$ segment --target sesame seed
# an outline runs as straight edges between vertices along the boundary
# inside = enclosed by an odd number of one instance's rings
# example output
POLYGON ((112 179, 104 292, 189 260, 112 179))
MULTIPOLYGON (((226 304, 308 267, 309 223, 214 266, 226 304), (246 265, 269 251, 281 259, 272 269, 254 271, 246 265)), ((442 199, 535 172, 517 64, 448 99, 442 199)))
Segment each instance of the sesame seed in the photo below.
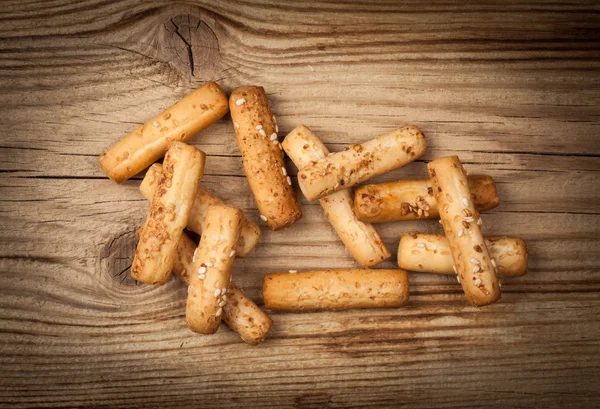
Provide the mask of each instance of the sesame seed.
POLYGON ((218 305, 220 306, 218 307, 224 307, 226 303, 225 301, 221 301, 218 305))
POLYGON ((240 127, 239 123, 235 122, 234 123, 234 127, 237 129, 241 128, 240 127))
POLYGON ((272 118, 275 123, 277 122, 277 120, 275 116, 276 115, 272 115, 272 118))
POLYGON ((214 297, 218 297, 221 293, 221 289, 217 288, 214 292, 214 297))
POLYGON ((482 224, 482 219, 480 218, 478 218, 477 222, 478 223, 476 224, 481 226, 482 224))
POLYGON ((290 176, 287 176, 287 181, 290 186, 292 185, 291 179, 290 176))
POLYGON ((471 258, 470 261, 471 263, 479 265, 480 263, 480 261, 479 260, 475 258, 471 258))
POLYGON ((230 258, 235 256, 236 252, 235 250, 232 250, 229 255, 230 258))
POLYGON ((267 221, 267 217, 261 214, 260 217, 263 221, 267 221))
POLYGON ((487 248, 491 247, 491 242, 489 240, 485 240, 485 243, 486 247, 489 247, 487 248))
POLYGON ((279 149, 283 151, 283 148, 281 143, 279 141, 278 143, 279 149))
POLYGON ((222 295, 222 296, 221 298, 223 302, 226 302, 227 300, 227 295, 222 295))
POLYGON ((155 127, 159 127, 160 125, 161 124, 157 121, 154 121, 153 124, 155 127))
POLYGON ((480 278, 476 278, 474 282, 475 286, 480 286, 482 284, 482 280, 480 278))
POLYGON ((236 100, 236 105, 239 106, 240 106, 246 102, 246 99, 242 98, 236 100))
POLYGON ((227 287, 223 287, 221 291, 222 295, 225 295, 226 294, 228 290, 227 287))
POLYGON ((204 274, 208 271, 207 270, 205 266, 201 266, 198 271, 199 274, 204 274))
POLYGON ((475 266, 472 271, 474 272, 472 273, 476 273, 480 271, 480 267, 479 266, 475 266))
POLYGON ((456 275, 457 274, 458 274, 457 270, 455 265, 452 265, 453 269, 456 275))
POLYGON ((259 132, 261 135, 261 136, 266 137, 266 131, 265 133, 264 129, 260 129, 259 132))
POLYGON ((259 125, 256 125, 255 129, 258 130, 264 129, 263 128, 262 124, 257 124, 259 125))
POLYGON ((463 197, 462 200, 463 203, 465 207, 469 207, 469 201, 468 199, 463 197))
POLYGON ((457 275, 456 276, 458 283, 461 283, 460 277, 461 276, 457 275))
POLYGON ((192 286, 188 286, 188 292, 187 290, 188 294, 192 291, 192 286))
POLYGON ((206 267, 213 267, 213 263, 209 261, 210 262, 207 262, 205 263, 206 267))
POLYGON ((204 280, 206 278, 205 274, 199 274, 198 277, 200 280, 204 280))
POLYGON ((287 176, 287 169, 286 171, 285 167, 280 168, 282 169, 282 172, 284 176, 287 176))
POLYGON ((495 269, 497 266, 496 262, 492 257, 491 262, 491 263, 494 267, 495 269))
POLYGON ((215 315, 217 316, 215 317, 219 317, 222 313, 223 309, 220 307, 217 311, 215 315))
POLYGON ((469 218, 465 218, 464 220, 469 223, 473 222, 475 221, 473 217, 467 217, 469 218))
POLYGON ((193 260, 191 261, 195 262, 197 253, 197 248, 196 248, 193 255, 193 260))
POLYGON ((440 219, 438 220, 439 224, 443 224, 442 220, 440 219))
POLYGON ((278 136, 277 133, 272 133, 270 137, 270 140, 274 141, 277 140, 278 136))
POLYGON ((278 141, 276 140, 272 140, 273 145, 275 145, 275 147, 278 143, 278 141))
POLYGON ((417 245, 418 248, 425 248, 425 244, 421 242, 420 241, 417 245))
POLYGON ((275 132, 278 133, 279 131, 278 125, 276 123, 275 125, 275 132))
POLYGON ((458 237, 462 237, 464 233, 464 231, 462 228, 457 234, 458 237))
POLYGON ((229 279, 229 283, 233 282, 232 281, 233 276, 231 275, 229 279))
POLYGON ((297 270, 289 270, 289 273, 297 273, 297 270))

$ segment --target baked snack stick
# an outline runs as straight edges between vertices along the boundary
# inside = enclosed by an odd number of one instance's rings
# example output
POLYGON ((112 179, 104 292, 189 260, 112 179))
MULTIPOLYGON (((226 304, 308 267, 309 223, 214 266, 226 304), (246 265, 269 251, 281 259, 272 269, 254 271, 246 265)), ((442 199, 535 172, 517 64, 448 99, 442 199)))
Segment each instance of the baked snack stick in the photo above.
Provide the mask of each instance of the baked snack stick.
MULTIPOLYGON (((354 196, 355 212, 358 219, 364 222, 375 223, 410 220, 425 218, 439 218, 439 212, 433 193, 430 180, 404 180, 392 182, 362 186, 355 189, 354 196)), ((494 180, 490 176, 482 175, 467 176, 472 201, 479 212, 492 209, 498 206, 499 200, 494 180)))
POLYGON ((128 179, 141 171, 162 157, 166 152, 171 141, 186 141, 225 115, 228 111, 227 97, 221 88, 217 84, 209 82, 186 96, 176 103, 145 123, 139 128, 115 143, 99 157, 99 161, 104 171, 110 179, 118 183, 128 179))
MULTIPOLYGON (((272 319, 264 312, 240 289, 234 283, 230 283, 225 297, 225 305, 223 306, 222 319, 229 328, 238 333, 243 340, 251 345, 257 345, 265 339, 272 325, 272 319)), ((192 272, 194 271, 194 264, 197 244, 184 233, 179 241, 173 270, 187 286, 190 284, 192 272)))
POLYGON ((228 206, 218 205, 209 207, 205 219, 205 227, 196 251, 196 257, 192 271, 186 309, 186 319, 188 326, 192 331, 205 334, 211 334, 217 331, 222 318, 222 312, 228 298, 228 289, 231 279, 231 270, 235 257, 235 250, 240 232, 241 221, 243 217, 241 210, 228 206))
POLYGON ((153 196, 149 212, 146 220, 140 230, 140 237, 131 269, 131 274, 134 279, 150 284, 163 284, 169 278, 174 262, 176 246, 187 223, 199 182, 203 173, 205 161, 205 154, 201 151, 182 142, 173 142, 168 150, 164 160, 163 172, 158 183, 158 188, 153 196))
MULTIPOLYGON (((188 221, 187 228, 201 235, 203 228, 204 220, 209 207, 213 205, 227 205, 220 198, 200 187, 198 188, 188 221)), ((242 221, 240 237, 237 244, 236 253, 236 257, 244 257, 255 247, 261 234, 259 226, 254 223, 245 216, 242 221)), ((153 164, 147 171, 145 176, 140 185, 140 191, 145 198, 150 200, 157 188, 162 168, 162 164, 153 164)))
POLYGON ((466 174, 458 157, 452 156, 434 160, 428 164, 428 170, 443 227, 450 246, 452 258, 464 291, 470 303, 476 306, 480 306, 496 302, 500 297, 500 287, 490 255, 484 241, 480 226, 481 220, 479 215, 473 204, 466 174))
POLYGON ((383 269, 372 270, 364 269, 310 271, 298 273, 278 273, 266 274, 263 281, 263 296, 266 308, 277 310, 297 311, 304 310, 331 310, 357 308, 397 307, 407 303, 409 296, 407 273, 403 270, 383 269))
POLYGON ((350 145, 343 151, 334 153, 299 171, 298 178, 300 188, 308 200, 318 199, 340 190, 346 189, 374 177, 401 167, 421 157, 426 152, 426 143, 425 138, 421 131, 415 126, 406 126, 358 145, 350 145))
MULTIPOLYGON (((320 199, 320 203, 329 221, 348 250, 358 263, 368 268, 390 257, 390 254, 378 233, 372 225, 359 221, 354 213, 354 209, 351 193, 349 189, 337 192, 320 199)), ((292 160, 299 170, 327 156, 329 152, 323 143, 305 125, 299 125, 284 140, 282 145, 286 153, 292 160)))
POLYGON ((276 121, 270 110, 264 88, 255 86, 246 86, 233 91, 230 97, 230 110, 239 148, 242 156, 244 170, 261 215, 261 219, 266 222, 270 229, 276 230, 290 226, 302 217, 302 212, 293 190, 291 179, 284 168, 282 147, 278 140, 276 121))
MULTIPOLYGON (((399 268, 417 272, 428 272, 441 274, 456 275, 453 266, 453 262, 448 241, 443 235, 414 233, 401 235, 397 260, 399 268)), ((487 237, 484 241, 492 258, 492 264, 495 264, 497 275, 503 277, 518 277, 524 275, 527 271, 528 262, 527 249, 524 241, 518 238, 504 237, 487 237)))

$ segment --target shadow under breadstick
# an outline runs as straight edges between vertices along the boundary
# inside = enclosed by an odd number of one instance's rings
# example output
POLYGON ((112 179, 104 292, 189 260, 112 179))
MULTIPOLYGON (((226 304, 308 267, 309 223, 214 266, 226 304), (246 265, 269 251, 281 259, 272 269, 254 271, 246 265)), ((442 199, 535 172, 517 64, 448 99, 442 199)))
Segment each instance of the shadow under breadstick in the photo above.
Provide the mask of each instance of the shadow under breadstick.
POLYGON ((128 179, 141 171, 162 157, 167 150, 171 141, 186 141, 225 115, 228 111, 227 97, 221 88, 217 84, 209 82, 186 96, 176 103, 155 117, 146 122, 136 130, 115 143, 99 157, 99 161, 104 171, 110 179, 118 183, 128 179))
MULTIPOLYGON (((227 205, 222 200, 213 194, 207 191, 200 186, 197 191, 187 225, 188 229, 202 235, 202 231, 205 217, 209 207, 213 205, 227 205)), ((245 216, 242 221, 240 237, 236 249, 236 257, 244 257, 254 248, 258 241, 261 234, 259 226, 254 223, 245 216)), ((140 190, 142 194, 146 199, 150 200, 158 187, 158 181, 162 171, 162 165, 158 164, 153 164, 147 171, 145 176, 140 185, 140 190)))
MULTIPOLYGON (((354 195, 355 211, 358 219, 365 222, 374 223, 423 219, 439 218, 439 211, 430 180, 406 180, 362 186, 356 189, 354 195)), ((491 176, 481 175, 468 176, 468 182, 471 193, 471 198, 477 210, 481 212, 498 207, 499 199, 494 181, 491 176)))
MULTIPOLYGON (((443 235, 414 233, 402 235, 399 243, 397 263, 400 268, 416 272, 426 272, 451 275, 456 275, 453 266, 453 261, 448 240, 443 235)), ((519 277, 526 274, 528 265, 528 258, 527 249, 524 241, 518 238, 504 237, 487 237, 484 241, 492 258, 492 262, 496 267, 497 275, 503 277, 519 277)))

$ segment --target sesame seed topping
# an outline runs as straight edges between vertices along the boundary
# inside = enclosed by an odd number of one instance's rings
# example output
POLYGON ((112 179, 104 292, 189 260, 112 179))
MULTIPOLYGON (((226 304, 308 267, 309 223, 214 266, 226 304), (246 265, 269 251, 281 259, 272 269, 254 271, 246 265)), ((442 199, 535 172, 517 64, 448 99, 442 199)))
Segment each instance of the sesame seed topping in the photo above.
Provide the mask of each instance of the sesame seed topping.
POLYGON ((207 262, 205 263, 206 267, 213 267, 213 263, 209 261, 210 262, 207 262))
POLYGON ((458 238, 459 237, 463 236, 464 232, 464 231, 462 228, 457 234, 458 238))
POLYGON ((218 297, 221 293, 221 289, 217 288, 214 292, 214 297, 218 297))
POLYGON ((261 135, 261 136, 266 137, 266 131, 265 133, 264 129, 260 129, 259 132, 261 135))
POLYGON ((425 248, 425 244, 421 242, 420 241, 417 245, 418 248, 425 248))
POLYGON ((274 141, 277 140, 278 136, 277 133, 272 133, 270 137, 270 140, 274 141))
POLYGON ((239 123, 235 122, 234 123, 234 127, 237 129, 241 128, 240 127, 239 123))
POLYGON ((283 148, 281 143, 279 141, 278 143, 279 149, 283 151, 283 148))
POLYGON ((479 265, 480 263, 480 261, 479 260, 475 258, 471 258, 470 261, 471 263, 479 265))
POLYGON ((203 280, 206 278, 205 274, 199 274, 198 277, 198 279, 203 280))
POLYGON ((157 121, 154 121, 153 124, 155 127, 159 127, 160 125, 161 124, 157 121))
POLYGON ((276 115, 272 115, 272 118, 275 123, 277 122, 277 120, 275 116, 276 115))
POLYGON ((490 241, 486 239, 485 242, 486 247, 489 247, 487 248, 491 247, 491 243, 490 241))
POLYGON ((221 291, 222 295, 225 295, 226 294, 228 290, 227 287, 223 287, 221 291))
POLYGON ((480 286, 482 283, 482 281, 479 277, 475 279, 474 282, 475 286, 480 286))
POLYGON ((443 224, 442 220, 440 219, 438 220, 439 224, 443 224))
POLYGON ((468 217, 464 219, 466 222, 470 223, 475 221, 473 217, 468 217))
POLYGON ((461 283, 460 277, 461 276, 457 275, 456 276, 458 283, 461 283))
POLYGON ((196 248, 193 255, 193 260, 191 261, 195 262, 196 258, 197 252, 198 249, 196 248))
POLYGON ((275 125, 275 132, 278 133, 279 131, 278 125, 276 123, 275 125))
POLYGON ((496 262, 492 257, 491 262, 491 263, 496 269, 497 265, 496 262))
POLYGON ((263 125, 261 124, 257 124, 259 125, 256 125, 255 129, 258 130, 259 130, 263 129, 263 125))
POLYGON ((222 313, 223 310, 221 306, 217 311, 215 315, 217 316, 215 317, 219 317, 222 313))
POLYGON ((477 222, 478 223, 476 224, 481 226, 482 224, 482 219, 480 218, 478 218, 477 222))
POLYGON ((290 186, 292 185, 291 179, 290 176, 287 176, 287 181, 290 186))
POLYGON ((280 168, 282 169, 282 172, 284 176, 287 176, 287 169, 286 171, 285 167, 280 168))
POLYGON ((188 292, 187 290, 188 294, 192 291, 192 286, 188 286, 188 292))
POLYGON ((227 300, 227 295, 222 295, 222 296, 221 298, 223 302, 226 302, 227 300))
POLYGON ((462 199, 462 203, 463 203, 465 207, 469 207, 469 201, 468 199, 463 197, 462 199))
POLYGON ((455 265, 452 265, 453 269, 456 275, 457 274, 458 274, 457 270, 455 265))
POLYGON ((480 271, 480 267, 479 266, 475 266, 475 268, 474 266, 472 270, 474 274, 475 273, 476 273, 480 271))
POLYGON ((246 99, 242 98, 236 100, 236 105, 239 106, 240 106, 246 102, 246 99))
POLYGON ((229 255, 230 258, 235 256, 236 252, 235 250, 232 250, 229 255))
POLYGON ((289 273, 297 273, 297 270, 289 270, 289 273))
POLYGON ((198 271, 199 274, 204 274, 208 271, 207 270, 205 266, 201 266, 198 271))
POLYGON ((267 221, 267 217, 261 214, 260 216, 261 220, 266 221, 267 221))
POLYGON ((224 307, 226 303, 225 301, 221 301, 218 305, 220 306, 218 307, 224 307))
POLYGON ((275 147, 278 143, 278 141, 276 140, 272 140, 273 145, 275 145, 275 147))

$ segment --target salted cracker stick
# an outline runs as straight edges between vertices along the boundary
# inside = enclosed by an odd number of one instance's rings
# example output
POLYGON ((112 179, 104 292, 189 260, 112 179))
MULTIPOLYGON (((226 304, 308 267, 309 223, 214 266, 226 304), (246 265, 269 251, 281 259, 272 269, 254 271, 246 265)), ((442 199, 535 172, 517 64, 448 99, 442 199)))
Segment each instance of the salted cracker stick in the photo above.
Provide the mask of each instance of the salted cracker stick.
MULTIPOLYGON (((414 233, 401 235, 397 260, 399 268, 417 272, 428 272, 441 274, 456 275, 454 270, 452 257, 448 240, 443 235, 414 233)), ((487 237, 484 241, 496 266, 497 275, 503 277, 518 277, 524 275, 527 271, 528 262, 526 246, 522 239, 509 237, 487 237)))
POLYGON ((374 177, 401 167, 421 157, 426 152, 426 143, 425 138, 421 131, 415 126, 406 126, 358 145, 350 145, 343 151, 334 153, 299 171, 298 178, 300 188, 308 200, 318 199, 340 190, 346 189, 374 177))
MULTIPOLYGON (((225 298, 225 305, 223 306, 222 319, 230 329, 238 333, 243 340, 251 345, 257 345, 265 339, 272 325, 272 319, 264 312, 240 289, 234 283, 230 283, 225 298)), ((177 247, 177 251, 173 270, 187 286, 190 284, 192 274, 194 271, 194 254, 197 258, 197 245, 184 233, 181 238, 177 247)))
POLYGON ((228 111, 227 97, 221 88, 217 84, 209 82, 186 96, 178 102, 145 123, 140 127, 114 144, 100 156, 99 161, 104 171, 110 179, 118 183, 128 179, 141 171, 162 157, 165 153, 171 141, 186 141, 225 115, 228 111))
POLYGON ((163 284, 169 278, 174 262, 176 246, 187 223, 199 182, 203 173, 205 161, 205 154, 201 151, 182 142, 173 142, 165 156, 162 174, 158 183, 158 187, 153 196, 149 212, 140 232, 140 238, 131 269, 131 274, 134 279, 150 284, 163 284))
POLYGON ((235 257, 235 250, 240 233, 241 222, 243 217, 241 210, 232 207, 221 205, 209 207, 205 219, 205 226, 196 253, 196 257, 188 293, 186 312, 186 318, 188 326, 192 331, 205 334, 211 334, 217 331, 222 318, 222 312, 228 298, 227 292, 231 279, 231 270, 235 257))
POLYGON ((264 88, 255 86, 246 86, 233 91, 230 97, 230 111, 238 144, 242 157, 245 174, 255 198, 262 220, 266 222, 270 229, 276 230, 290 226, 302 217, 302 212, 293 190, 291 179, 287 174, 283 161, 283 152, 277 136, 278 129, 275 119, 270 110, 264 88))
POLYGON ((440 214, 440 219, 450 246, 452 258, 464 291, 470 303, 476 306, 481 306, 495 302, 500 298, 500 289, 494 266, 481 231, 481 219, 472 202, 466 172, 457 156, 452 156, 435 160, 427 164, 434 194, 440 214))
POLYGON ((408 303, 409 291, 407 274, 404 270, 382 269, 373 270, 363 269, 310 271, 298 273, 278 273, 266 274, 263 281, 263 295, 266 309, 296 311, 307 310, 331 310, 357 308, 397 307, 408 303))
MULTIPOLYGON (((200 187, 198 188, 187 224, 188 229, 202 235, 202 231, 205 217, 209 207, 213 205, 227 205, 220 198, 200 187)), ((236 257, 244 257, 254 248, 258 241, 261 234, 259 226, 254 223, 245 216, 242 221, 240 237, 237 244, 236 253, 236 257)), ((150 200, 157 188, 162 168, 162 164, 153 164, 147 171, 145 176, 140 185, 140 190, 142 194, 146 199, 150 200)))
MULTIPOLYGON (((425 218, 439 218, 439 212, 433 193, 430 180, 406 180, 362 186, 355 189, 354 196, 355 211, 358 219, 364 222, 375 223, 410 220, 425 218)), ((490 176, 482 175, 468 176, 468 182, 471 193, 471 198, 476 208, 480 212, 492 209, 498 206, 499 200, 494 180, 490 176)))
MULTIPOLYGON (((359 221, 354 213, 351 191, 343 190, 320 199, 320 203, 329 221, 348 250, 358 263, 368 268, 390 257, 390 254, 378 233, 372 225, 359 221)), ((299 170, 327 156, 329 152, 325 145, 305 125, 299 125, 284 140, 282 145, 286 153, 292 160, 299 170)))

